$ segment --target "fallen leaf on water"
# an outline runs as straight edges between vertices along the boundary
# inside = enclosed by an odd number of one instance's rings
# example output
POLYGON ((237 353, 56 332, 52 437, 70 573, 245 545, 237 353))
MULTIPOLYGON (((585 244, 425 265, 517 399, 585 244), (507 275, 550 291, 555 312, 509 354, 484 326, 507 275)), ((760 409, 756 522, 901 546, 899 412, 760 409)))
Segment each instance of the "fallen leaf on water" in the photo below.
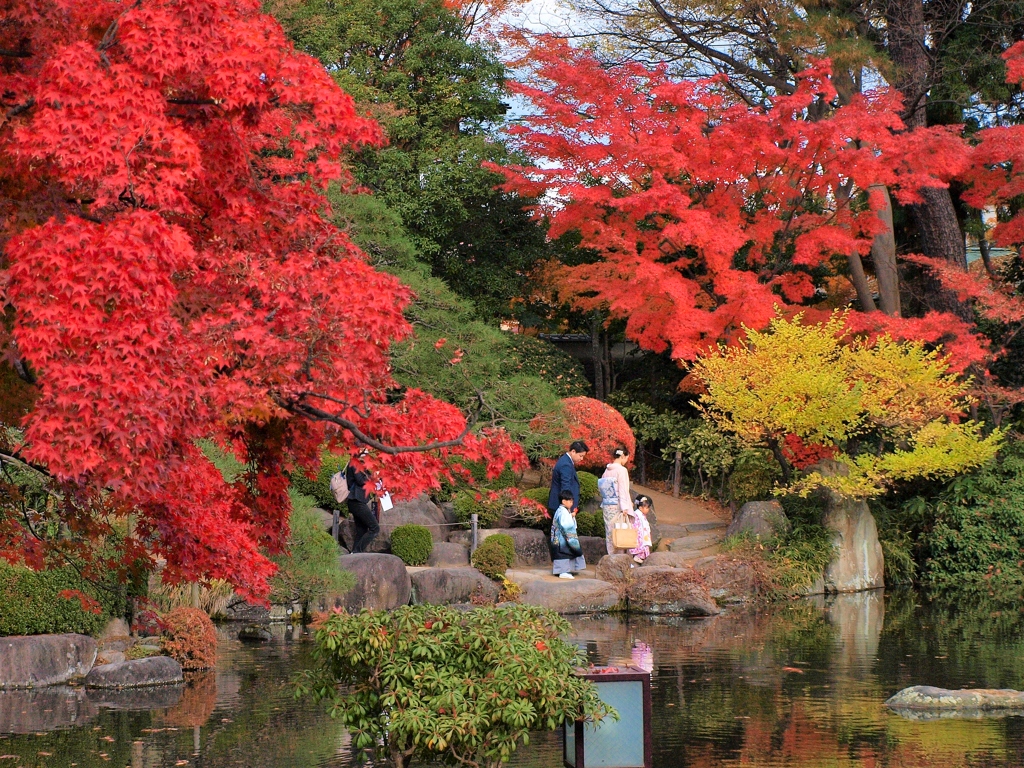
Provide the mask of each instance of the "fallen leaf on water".
POLYGON ((109 736, 105 736, 100 738, 102 740, 110 742, 116 741, 113 737, 109 736))
POLYGON ((175 765, 178 766, 188 765, 188 761, 186 760, 179 760, 177 761, 176 761, 175 765))
POLYGON ((804 670, 798 668, 792 667, 783 667, 781 671, 787 672, 803 674, 805 673, 804 670))
POLYGON ((17 755, 13 755, 7 754, 5 755, 0 755, 0 759, 17 759, 20 757, 17 755))
POLYGON ((47 752, 43 751, 40 751, 36 753, 40 756, 44 756, 49 757, 47 756, 52 756, 52 753, 47 752))

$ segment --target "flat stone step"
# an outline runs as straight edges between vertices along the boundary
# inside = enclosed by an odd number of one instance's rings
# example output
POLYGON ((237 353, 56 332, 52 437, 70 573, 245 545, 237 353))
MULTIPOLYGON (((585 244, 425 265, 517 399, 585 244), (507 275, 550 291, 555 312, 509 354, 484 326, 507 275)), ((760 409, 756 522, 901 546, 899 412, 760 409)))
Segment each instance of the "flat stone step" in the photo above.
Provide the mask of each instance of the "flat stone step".
POLYGON ((681 537, 676 539, 669 544, 669 550, 674 552, 690 550, 702 550, 719 544, 724 537, 724 531, 720 532, 708 532, 681 537))
POLYGON ((717 530, 720 529, 724 530, 728 528, 729 523, 722 521, 715 521, 711 522, 706 522, 686 524, 685 528, 688 533, 692 533, 717 530))

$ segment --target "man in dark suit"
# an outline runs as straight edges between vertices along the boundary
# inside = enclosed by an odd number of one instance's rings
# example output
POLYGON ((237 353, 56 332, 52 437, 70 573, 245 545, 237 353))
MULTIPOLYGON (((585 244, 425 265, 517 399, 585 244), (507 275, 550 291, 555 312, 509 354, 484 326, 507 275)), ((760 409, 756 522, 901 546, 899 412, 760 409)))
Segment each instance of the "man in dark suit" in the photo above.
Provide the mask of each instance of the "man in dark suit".
POLYGON ((589 449, 583 441, 576 441, 571 444, 569 451, 561 456, 556 462, 553 469, 548 507, 552 514, 558 509, 560 502, 560 494, 564 491, 572 492, 574 509, 579 508, 580 488, 576 467, 586 455, 589 449))

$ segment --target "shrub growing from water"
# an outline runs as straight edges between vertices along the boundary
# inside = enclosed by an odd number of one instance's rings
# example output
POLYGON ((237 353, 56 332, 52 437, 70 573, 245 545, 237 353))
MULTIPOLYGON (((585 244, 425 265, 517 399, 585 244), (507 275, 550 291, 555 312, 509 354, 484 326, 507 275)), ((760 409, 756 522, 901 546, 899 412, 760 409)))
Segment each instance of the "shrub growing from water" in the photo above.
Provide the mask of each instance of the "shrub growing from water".
POLYGON ((402 559, 405 564, 413 566, 420 566, 426 564, 432 552, 433 546, 433 539, 429 529, 423 526, 411 524, 397 527, 391 533, 390 540, 392 553, 402 559))
POLYGON ((165 635, 162 643, 164 651, 173 658, 186 670, 207 669, 215 666, 217 641, 214 625, 208 616, 203 611, 193 608, 181 607, 171 611, 162 617, 165 635))
POLYGON ((305 671, 297 692, 327 702, 332 716, 351 732, 354 747, 369 751, 392 768, 406 768, 412 761, 427 763, 438 761, 482 768, 500 768, 521 744, 528 743, 530 731, 558 729, 565 720, 580 718, 600 719, 611 713, 598 697, 594 686, 573 673, 583 660, 577 647, 561 638, 570 628, 567 622, 552 611, 531 606, 514 605, 463 612, 442 606, 405 606, 393 612, 363 612, 357 615, 334 614, 316 631, 315 668, 305 671))

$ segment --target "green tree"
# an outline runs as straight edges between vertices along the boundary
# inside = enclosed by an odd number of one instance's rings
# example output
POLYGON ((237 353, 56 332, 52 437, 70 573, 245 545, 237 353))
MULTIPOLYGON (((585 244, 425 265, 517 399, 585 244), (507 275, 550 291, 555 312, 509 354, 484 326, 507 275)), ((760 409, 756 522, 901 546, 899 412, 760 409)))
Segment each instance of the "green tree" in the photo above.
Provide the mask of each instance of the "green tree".
POLYGON ((267 4, 300 49, 320 59, 338 82, 382 124, 390 142, 387 147, 363 151, 355 160, 354 171, 359 181, 380 196, 401 219, 420 258, 430 264, 432 273, 491 317, 510 314, 510 301, 523 293, 529 268, 549 251, 544 230, 529 217, 526 201, 494 188, 505 180, 481 166, 482 162, 510 163, 510 153, 491 131, 504 119, 504 68, 489 48, 468 38, 471 25, 440 0, 307 0, 297 5, 274 0, 267 4))

